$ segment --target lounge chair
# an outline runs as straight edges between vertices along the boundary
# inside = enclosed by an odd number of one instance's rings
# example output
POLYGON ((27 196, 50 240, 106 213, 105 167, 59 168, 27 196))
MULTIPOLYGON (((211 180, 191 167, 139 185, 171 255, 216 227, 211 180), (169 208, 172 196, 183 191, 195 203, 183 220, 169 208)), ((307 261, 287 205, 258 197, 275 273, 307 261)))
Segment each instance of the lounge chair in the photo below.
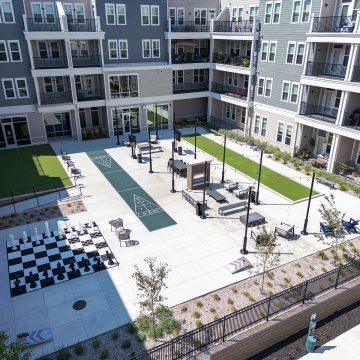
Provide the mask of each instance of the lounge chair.
POLYGON ((247 197, 249 193, 249 189, 247 188, 245 188, 241 186, 239 186, 238 189, 234 190, 233 193, 240 199, 246 198, 247 197))
POLYGON ((329 234, 330 236, 333 232, 333 230, 327 225, 321 222, 320 223, 320 232, 322 232, 325 236, 326 238, 329 234))
POLYGON ((343 221, 343 225, 348 232, 352 230, 354 230, 357 234, 357 231, 356 226, 359 225, 360 220, 355 220, 352 218, 351 217, 349 221, 343 221))
POLYGON ((239 184, 237 183, 239 182, 229 181, 224 184, 224 187, 227 191, 232 192, 236 189, 237 189, 239 184))
POLYGON ((289 240, 293 235, 294 237, 294 225, 292 225, 292 226, 283 222, 282 221, 280 225, 275 227, 275 234, 283 237, 289 240))

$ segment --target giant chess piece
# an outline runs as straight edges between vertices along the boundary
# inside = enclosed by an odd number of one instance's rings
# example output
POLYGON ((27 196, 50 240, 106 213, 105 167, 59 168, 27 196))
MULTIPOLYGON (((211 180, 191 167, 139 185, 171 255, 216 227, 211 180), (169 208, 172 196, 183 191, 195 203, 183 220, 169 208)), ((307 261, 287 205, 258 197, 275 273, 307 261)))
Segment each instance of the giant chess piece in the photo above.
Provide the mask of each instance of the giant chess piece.
POLYGON ((113 264, 114 266, 114 262, 112 258, 112 253, 111 255, 107 249, 106 251, 106 257, 108 261, 108 265, 112 266, 113 264))
POLYGON ((32 272, 30 270, 29 275, 30 285, 30 289, 31 287, 32 289, 37 287, 37 285, 35 279, 35 278, 32 272))
POLYGON ((47 286, 50 282, 48 271, 45 267, 43 271, 43 276, 45 277, 44 282, 47 286))
POLYGON ((21 292, 20 291, 20 281, 17 275, 14 281, 14 287, 15 285, 14 291, 17 293, 21 292))
POLYGON ((71 274, 74 275, 75 273, 75 263, 72 259, 69 264, 69 267, 71 271, 71 274))
POLYGON ((57 279, 61 281, 62 280, 64 280, 63 268, 62 267, 59 261, 57 264, 57 279))
POLYGON ((86 257, 82 257, 82 261, 84 266, 84 271, 86 272, 90 271, 89 262, 89 260, 87 259, 84 258, 86 257))

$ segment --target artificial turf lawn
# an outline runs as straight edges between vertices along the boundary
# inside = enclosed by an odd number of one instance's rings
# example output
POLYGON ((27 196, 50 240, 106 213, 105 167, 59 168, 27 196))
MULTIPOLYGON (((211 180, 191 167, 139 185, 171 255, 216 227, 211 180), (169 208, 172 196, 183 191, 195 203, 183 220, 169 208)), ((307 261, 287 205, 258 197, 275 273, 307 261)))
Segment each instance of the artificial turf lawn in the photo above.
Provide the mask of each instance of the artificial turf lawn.
POLYGON ((0 197, 9 197, 12 191, 15 196, 32 192, 34 187, 36 192, 57 188, 61 188, 72 185, 68 176, 49 144, 44 145, 32 146, 20 148, 3 150, 0 151, 0 164, 1 168, 0 185, 0 197))
MULTIPOLYGON (((309 196, 310 189, 262 165, 261 183, 293 201, 301 200, 309 196)), ((226 153, 225 162, 253 179, 257 180, 259 164, 227 148, 226 153)), ((203 136, 199 135, 197 137, 197 147, 208 153, 222 162, 223 157, 223 148, 224 147, 203 136)), ((194 144, 194 135, 183 136, 191 143, 194 144)), ((313 195, 317 195, 317 192, 313 191, 313 195)))

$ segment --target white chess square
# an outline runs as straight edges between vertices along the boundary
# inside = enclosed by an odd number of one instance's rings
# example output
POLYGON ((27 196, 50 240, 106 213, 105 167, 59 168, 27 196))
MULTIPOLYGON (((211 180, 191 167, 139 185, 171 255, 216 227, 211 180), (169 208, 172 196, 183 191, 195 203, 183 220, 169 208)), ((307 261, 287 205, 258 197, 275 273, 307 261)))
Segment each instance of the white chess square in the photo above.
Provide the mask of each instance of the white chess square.
POLYGON ((41 245, 33 247, 33 249, 34 253, 38 253, 41 252, 46 251, 46 249, 45 245, 41 245))
POLYGON ((58 248, 51 248, 53 249, 48 249, 47 251, 47 255, 49 256, 59 254, 60 252, 58 248))
POLYGON ((30 283, 26 284, 26 292, 30 292, 40 289, 41 287, 40 281, 36 281, 36 285, 38 285, 34 288, 32 288, 30 287, 30 283))
POLYGON ((91 240, 91 236, 89 234, 85 234, 80 236, 80 240, 83 241, 91 240))
MULTIPOLYGON (((39 279, 41 280, 45 279, 45 275, 44 277, 43 272, 44 271, 39 272, 39 279)), ((52 270, 50 270, 52 269, 48 270, 48 277, 50 278, 54 276, 52 270)))
POLYGON ((23 270, 23 264, 21 263, 19 264, 17 264, 9 266, 9 272, 12 273, 23 270))
POLYGON ((35 255, 33 254, 28 254, 30 255, 26 255, 22 256, 22 261, 23 263, 26 262, 30 261, 35 260, 35 255))
POLYGON ((41 257, 43 258, 39 258, 34 261, 36 261, 36 265, 39 266, 44 265, 48 263, 49 263, 49 261, 48 257, 41 257))
POLYGON ((25 277, 30 275, 30 273, 31 271, 33 275, 34 275, 38 273, 38 271, 37 267, 31 267, 33 268, 24 269, 24 275, 25 277))
POLYGON ((82 254, 75 255, 75 259, 77 263, 78 262, 82 261, 83 256, 86 260, 87 258, 87 257, 85 253, 80 253, 82 254))
POLYGON ((87 253, 94 251, 97 251, 97 249, 95 245, 91 245, 87 246, 84 246, 84 251, 87 253))
POLYGON ((60 252, 60 255, 63 260, 64 259, 68 258, 73 256, 73 252, 69 250, 70 251, 60 252))
MULTIPOLYGON (((25 284, 25 278, 21 277, 19 278, 18 278, 20 282, 19 285, 20 286, 26 285, 25 284)), ((11 289, 15 288, 14 280, 11 280, 10 283, 10 287, 11 289)))
POLYGON ((85 275, 89 274, 94 273, 94 269, 90 266, 89 267, 90 270, 86 272, 84 269, 84 267, 80 268, 80 271, 81 275, 85 275))
POLYGON ((19 257, 21 257, 21 252, 19 251, 15 251, 11 253, 8 253, 8 258, 9 260, 19 257))
POLYGON ((54 276, 54 280, 55 284, 56 284, 69 280, 67 273, 62 274, 64 275, 64 279, 62 280, 57 279, 57 276, 54 276))
POLYGON ((68 241, 65 239, 61 240, 58 240, 57 243, 58 247, 61 247, 69 245, 68 241))
POLYGON ((56 241, 55 237, 50 237, 48 238, 44 238, 43 241, 44 239, 44 244, 50 244, 56 242, 56 241))
POLYGON ((50 262, 50 266, 52 270, 53 269, 57 268, 57 263, 60 263, 61 266, 64 266, 63 260, 59 260, 55 262, 50 262))
POLYGON ((31 242, 28 242, 24 244, 20 244, 20 250, 23 250, 28 249, 34 246, 32 244, 31 242))

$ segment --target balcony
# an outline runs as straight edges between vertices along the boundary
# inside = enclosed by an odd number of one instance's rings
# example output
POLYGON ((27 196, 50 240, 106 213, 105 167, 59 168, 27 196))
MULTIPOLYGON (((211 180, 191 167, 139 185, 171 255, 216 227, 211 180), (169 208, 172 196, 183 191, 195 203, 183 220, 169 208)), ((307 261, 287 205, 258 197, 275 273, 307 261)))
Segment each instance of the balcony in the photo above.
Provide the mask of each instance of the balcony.
POLYGON ((310 104, 302 101, 299 114, 302 115, 312 118, 324 121, 330 123, 334 124, 336 121, 337 116, 338 112, 338 108, 327 107, 316 105, 310 104))
POLYGON ((96 20, 94 19, 68 19, 68 31, 75 32, 93 32, 97 31, 96 24, 96 20))
POLYGON ((210 32, 210 26, 208 21, 207 21, 203 23, 199 24, 199 21, 178 21, 171 23, 171 32, 210 32))
POLYGON ((172 54, 172 63, 175 64, 196 63, 209 62, 209 53, 207 52, 202 52, 201 54, 197 53, 193 53, 187 52, 186 53, 182 53, 172 54))
POLYGON ((28 31, 61 31, 61 26, 58 18, 51 19, 54 21, 49 22, 49 18, 46 22, 45 19, 39 18, 28 18, 26 19, 28 31))
POLYGON ((249 68, 250 66, 250 58, 248 57, 243 56, 235 54, 224 54, 223 52, 219 51, 215 53, 213 53, 213 62, 216 63, 224 64, 229 65, 242 67, 249 68))
POLYGON ((33 58, 34 62, 34 68, 37 69, 48 69, 67 68, 68 66, 67 61, 67 57, 65 56, 61 56, 63 57, 55 58, 47 58, 35 57, 33 58))
POLYGON ((200 82, 196 83, 189 83, 177 84, 173 84, 173 92, 174 94, 185 93, 193 92, 208 91, 209 88, 208 83, 209 82, 200 82))
POLYGON ((246 88, 241 88, 233 86, 216 83, 213 82, 211 87, 212 91, 213 92, 230 96, 240 99, 245 100, 247 100, 248 89, 246 88))
POLYGON ((241 21, 214 21, 214 27, 213 31, 216 32, 221 32, 240 33, 251 33, 254 31, 254 27, 258 25, 258 21, 248 20, 243 20, 241 21))
POLYGON ((325 32, 326 33, 334 33, 332 32, 341 33, 353 33, 355 28, 356 16, 337 16, 333 17, 314 17, 312 32, 319 33, 325 32))
POLYGON ((360 82, 360 66, 354 66, 352 80, 354 82, 360 82))
POLYGON ((356 111, 351 113, 347 112, 344 113, 344 119, 343 126, 356 130, 360 131, 360 111, 358 110, 356 111))
POLYGON ((62 91, 64 92, 58 92, 40 93, 40 100, 42 105, 46 105, 57 104, 62 103, 73 102, 72 96, 70 92, 66 91, 62 91))
POLYGON ((308 62, 306 69, 306 75, 309 76, 322 77, 326 77, 344 79, 346 74, 347 66, 346 66, 339 64, 322 63, 312 62, 308 62))
POLYGON ((101 100, 105 99, 105 94, 104 89, 99 88, 101 89, 83 90, 77 90, 77 97, 78 101, 84 101, 101 100))
POLYGON ((72 58, 73 66, 74 68, 89 67, 98 67, 102 65, 101 60, 101 56, 99 55, 91 55, 93 56, 81 57, 74 57, 72 58))

